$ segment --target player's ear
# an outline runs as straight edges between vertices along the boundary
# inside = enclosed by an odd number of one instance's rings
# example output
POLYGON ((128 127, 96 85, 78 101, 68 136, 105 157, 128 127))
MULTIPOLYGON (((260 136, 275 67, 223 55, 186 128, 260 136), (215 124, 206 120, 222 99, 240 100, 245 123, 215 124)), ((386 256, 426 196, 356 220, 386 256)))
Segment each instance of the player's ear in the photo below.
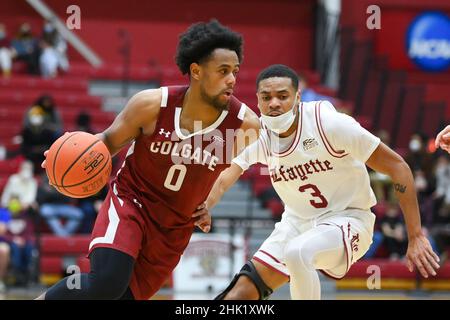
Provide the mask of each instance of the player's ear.
POLYGON ((200 68, 199 64, 195 63, 191 63, 190 68, 190 73, 192 78, 196 80, 199 80, 200 76, 200 68))
POLYGON ((300 103, 301 97, 301 92, 300 88, 299 88, 296 93, 296 97, 297 103, 300 103))

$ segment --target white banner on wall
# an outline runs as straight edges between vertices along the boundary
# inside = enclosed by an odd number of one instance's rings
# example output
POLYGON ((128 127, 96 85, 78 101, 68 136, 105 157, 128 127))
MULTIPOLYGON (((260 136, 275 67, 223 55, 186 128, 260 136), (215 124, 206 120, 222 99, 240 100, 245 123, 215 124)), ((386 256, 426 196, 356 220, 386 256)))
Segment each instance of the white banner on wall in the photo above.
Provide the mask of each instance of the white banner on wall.
POLYGON ((173 274, 173 285, 175 292, 193 292, 197 293, 216 292, 220 291, 226 288, 234 275, 239 271, 246 261, 246 254, 247 250, 243 234, 238 234, 234 235, 231 242, 231 236, 228 234, 206 234, 194 233, 190 242, 173 274))

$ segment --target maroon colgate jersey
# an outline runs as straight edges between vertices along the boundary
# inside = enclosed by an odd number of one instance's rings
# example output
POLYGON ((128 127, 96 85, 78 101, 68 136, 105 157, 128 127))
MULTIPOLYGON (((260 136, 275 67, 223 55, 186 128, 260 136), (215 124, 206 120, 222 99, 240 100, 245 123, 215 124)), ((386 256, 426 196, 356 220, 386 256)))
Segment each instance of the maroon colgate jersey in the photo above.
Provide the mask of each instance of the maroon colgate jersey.
POLYGON ((112 184, 115 193, 130 195, 136 204, 148 214, 153 221, 162 227, 169 228, 181 228, 193 223, 191 217, 198 205, 205 201, 215 181, 219 175, 231 162, 231 155, 234 139, 234 131, 240 128, 244 117, 246 106, 232 95, 228 111, 223 111, 215 123, 210 126, 199 131, 194 127, 196 134, 185 135, 180 128, 180 118, 184 96, 189 86, 161 87, 162 93, 161 108, 154 133, 150 136, 142 135, 137 138, 131 146, 123 165, 112 184))

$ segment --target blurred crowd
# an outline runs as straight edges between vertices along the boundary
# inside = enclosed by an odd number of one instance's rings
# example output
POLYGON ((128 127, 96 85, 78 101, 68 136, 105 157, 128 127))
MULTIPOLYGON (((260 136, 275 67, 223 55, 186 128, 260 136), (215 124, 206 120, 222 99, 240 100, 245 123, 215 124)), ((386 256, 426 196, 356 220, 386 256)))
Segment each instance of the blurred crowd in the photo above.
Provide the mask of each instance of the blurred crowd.
MULTIPOLYGON (((450 248, 450 157, 448 153, 440 149, 434 149, 434 137, 428 137, 420 132, 411 136, 408 149, 403 156, 413 172, 423 230, 429 239, 435 252, 439 253, 442 263, 447 259, 450 248)), ((377 216, 376 227, 372 246, 364 258, 387 257, 394 260, 403 258, 407 249, 407 236, 403 216, 393 193, 392 182, 388 177, 378 173, 370 172, 372 186, 377 196, 378 204, 373 209, 377 216)), ((379 136, 389 145, 389 136, 383 131, 379 136)))
POLYGON ((0 68, 4 77, 7 78, 11 76, 13 63, 15 61, 22 61, 26 64, 27 72, 33 75, 40 75, 46 78, 53 78, 57 76, 58 72, 67 72, 69 68, 69 63, 67 57, 67 43, 57 30, 54 23, 50 21, 45 21, 39 36, 35 35, 29 23, 23 23, 12 37, 9 33, 4 24, 0 24, 0 68))
MULTIPOLYGON (((18 171, 9 177, 1 195, 0 210, 0 292, 5 289, 5 278, 10 279, 8 284, 17 285, 25 285, 36 277, 37 237, 42 233, 50 233, 62 237, 68 237, 77 233, 90 234, 98 211, 107 191, 106 187, 96 195, 89 198, 75 199, 64 196, 48 184, 48 178, 41 164, 44 159, 43 152, 50 148, 51 144, 63 133, 64 124, 53 99, 51 95, 43 95, 32 104, 25 113, 23 120, 21 134, 21 148, 14 154, 9 154, 8 159, 2 161, 16 161, 20 163, 18 171)), ((92 133, 90 113, 81 111, 76 119, 75 130, 79 130, 92 133)))

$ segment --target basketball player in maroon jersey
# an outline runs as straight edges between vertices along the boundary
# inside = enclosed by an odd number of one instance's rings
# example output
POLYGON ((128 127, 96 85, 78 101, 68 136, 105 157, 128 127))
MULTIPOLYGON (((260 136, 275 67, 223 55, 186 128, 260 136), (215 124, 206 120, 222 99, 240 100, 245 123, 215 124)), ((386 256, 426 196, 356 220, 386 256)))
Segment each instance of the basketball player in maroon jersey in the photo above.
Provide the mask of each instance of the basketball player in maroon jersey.
POLYGON ((97 218, 93 231, 89 251, 91 270, 89 274, 82 274, 80 287, 71 289, 70 278, 63 279, 38 298, 43 299, 148 299, 157 292, 176 266, 189 241, 196 224, 206 233, 210 227, 210 215, 192 217, 198 206, 205 201, 217 177, 230 163, 233 156, 247 144, 242 142, 242 148, 235 143, 240 139, 235 134, 229 140, 230 132, 238 132, 242 134, 259 129, 259 120, 251 110, 232 95, 242 58, 242 37, 214 20, 208 23, 197 23, 180 36, 177 52, 176 61, 182 73, 190 75, 190 85, 166 87, 141 91, 133 97, 107 130, 99 135, 113 156, 131 142, 124 164, 110 184, 110 189, 97 218))

